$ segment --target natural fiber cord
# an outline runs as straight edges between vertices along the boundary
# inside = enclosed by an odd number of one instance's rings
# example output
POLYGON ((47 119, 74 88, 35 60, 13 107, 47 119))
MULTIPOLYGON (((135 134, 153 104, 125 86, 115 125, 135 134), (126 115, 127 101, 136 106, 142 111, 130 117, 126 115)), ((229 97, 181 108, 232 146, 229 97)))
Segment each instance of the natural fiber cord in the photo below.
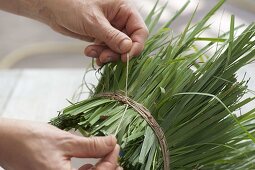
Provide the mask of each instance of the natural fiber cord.
POLYGON ((138 113, 143 117, 153 130, 158 139, 158 141, 160 145, 164 162, 164 170, 170 170, 169 163, 169 156, 167 144, 165 136, 163 131, 155 119, 154 119, 149 110, 142 105, 136 102, 130 98, 126 96, 124 96, 120 93, 104 93, 94 96, 97 97, 105 97, 119 101, 122 103, 126 104, 129 106, 130 106, 138 113))

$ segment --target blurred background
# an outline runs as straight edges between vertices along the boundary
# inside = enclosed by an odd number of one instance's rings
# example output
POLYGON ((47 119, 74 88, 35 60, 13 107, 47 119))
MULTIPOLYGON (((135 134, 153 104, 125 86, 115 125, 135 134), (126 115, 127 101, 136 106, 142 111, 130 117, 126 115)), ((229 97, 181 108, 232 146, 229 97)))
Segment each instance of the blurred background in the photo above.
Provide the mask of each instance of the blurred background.
MULTIPOLYGON (((91 61, 83 55, 84 48, 88 43, 70 38, 59 34, 50 29, 48 26, 33 20, 0 11, 0 64, 2 68, 82 68, 84 67, 91 61)), ((229 29, 229 18, 232 13, 236 16, 236 26, 242 24, 247 24, 255 21, 255 0, 229 0, 210 22, 212 23, 212 29, 206 33, 209 36, 215 35, 229 29)), ((217 2, 217 0, 191 0, 191 2, 187 9, 176 22, 172 25, 173 32, 180 32, 189 19, 191 15, 198 3, 199 5, 196 16, 194 20, 195 21, 199 19, 207 13, 217 2)), ((180 0, 178 1, 169 1, 168 6, 161 20, 162 23, 172 16, 187 0, 180 0)), ((143 0, 143 3, 135 4, 144 18, 147 15, 155 3, 155 0, 143 0)), ((162 5, 166 4, 166 0, 160 0, 160 4, 162 5)))

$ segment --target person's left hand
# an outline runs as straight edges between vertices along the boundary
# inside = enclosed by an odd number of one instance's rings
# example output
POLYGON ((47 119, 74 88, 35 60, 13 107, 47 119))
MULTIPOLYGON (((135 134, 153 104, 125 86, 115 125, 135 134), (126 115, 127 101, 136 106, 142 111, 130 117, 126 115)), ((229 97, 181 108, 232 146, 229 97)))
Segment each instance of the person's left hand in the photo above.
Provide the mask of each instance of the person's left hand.
POLYGON ((19 120, 0 119, 0 134, 1 138, 0 143, 0 165, 6 169, 11 170, 74 170, 71 166, 71 158, 75 157, 82 158, 102 158, 94 167, 90 164, 86 164, 78 170, 86 170, 90 169, 99 170, 118 170, 123 168, 118 166, 118 157, 120 148, 115 137, 114 136, 85 138, 85 137, 76 136, 70 133, 56 128, 51 125, 19 120))

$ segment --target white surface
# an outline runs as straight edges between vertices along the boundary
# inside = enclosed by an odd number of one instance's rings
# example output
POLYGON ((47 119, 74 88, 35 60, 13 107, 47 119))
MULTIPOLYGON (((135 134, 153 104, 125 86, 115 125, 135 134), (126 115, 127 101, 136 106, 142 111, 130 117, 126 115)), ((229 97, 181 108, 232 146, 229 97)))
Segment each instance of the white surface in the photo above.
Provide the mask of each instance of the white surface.
MULTIPOLYGON (((18 71, 14 71, 10 72, 11 71, 1 71, 0 82, 0 111, 2 111, 5 109, 7 102, 8 104, 8 100, 10 97, 12 92, 15 87, 15 85, 19 78, 19 74, 20 75, 18 71), (9 88, 6 88, 7 87, 9 88)), ((1 112, 0 113, 1 116, 1 112)))
POLYGON ((19 71, 10 71, 8 77, 6 72, 0 72, 0 82, 1 86, 6 86, 1 88, 5 88, 5 93, 9 93, 6 98, 7 102, 1 113, 3 117, 32 120, 46 122, 52 117, 57 115, 57 111, 67 105, 69 103, 64 99, 70 98, 78 86, 81 82, 82 76, 85 71, 79 70, 21 70, 19 71), (12 85, 15 81, 15 87, 12 85), (18 72, 19 76, 16 76, 17 72, 18 72), (2 82, 6 82, 3 85, 2 82))

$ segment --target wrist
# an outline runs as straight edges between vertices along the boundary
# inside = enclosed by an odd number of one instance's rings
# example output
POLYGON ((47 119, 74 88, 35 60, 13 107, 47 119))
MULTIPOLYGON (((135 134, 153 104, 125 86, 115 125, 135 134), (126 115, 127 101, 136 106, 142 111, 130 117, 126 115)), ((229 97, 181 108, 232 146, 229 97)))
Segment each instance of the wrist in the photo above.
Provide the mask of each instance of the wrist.
POLYGON ((9 1, 4 0, 0 0, 0 9, 5 11, 10 12, 15 14, 24 16, 28 16, 30 12, 34 10, 36 6, 38 6, 40 2, 40 0, 8 0, 9 1))
MULTIPOLYGON (((28 6, 23 6, 21 10, 20 9, 21 13, 20 15, 31 18, 44 23, 48 25, 51 25, 51 21, 52 23, 55 19, 54 10, 53 8, 52 10, 51 3, 53 3, 53 0, 22 0, 25 1, 29 1, 30 6, 28 9, 28 6)), ((58 1, 55 3, 59 4, 60 2, 58 1)))
POLYGON ((50 16, 52 12, 51 13, 47 6, 48 3, 50 3, 46 0, 7 0, 9 1, 4 0, 0 0, 0 10, 2 10, 18 15, 30 18, 41 21, 42 22, 46 22, 46 19, 50 16))

